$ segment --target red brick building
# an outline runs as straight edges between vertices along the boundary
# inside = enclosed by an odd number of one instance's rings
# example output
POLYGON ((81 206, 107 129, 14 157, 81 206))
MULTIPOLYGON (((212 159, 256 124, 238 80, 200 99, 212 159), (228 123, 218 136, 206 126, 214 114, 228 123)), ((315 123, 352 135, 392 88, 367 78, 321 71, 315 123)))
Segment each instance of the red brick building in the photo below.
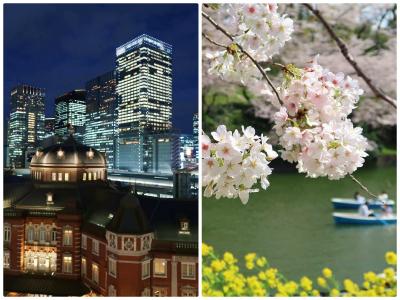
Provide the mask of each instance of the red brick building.
POLYGON ((198 295, 197 220, 197 200, 171 200, 138 196, 108 181, 106 163, 103 155, 95 150, 77 143, 72 136, 63 143, 37 151, 31 162, 31 178, 27 180, 14 176, 5 176, 4 223, 4 295, 34 295, 75 296, 89 294, 108 296, 194 296, 198 295))

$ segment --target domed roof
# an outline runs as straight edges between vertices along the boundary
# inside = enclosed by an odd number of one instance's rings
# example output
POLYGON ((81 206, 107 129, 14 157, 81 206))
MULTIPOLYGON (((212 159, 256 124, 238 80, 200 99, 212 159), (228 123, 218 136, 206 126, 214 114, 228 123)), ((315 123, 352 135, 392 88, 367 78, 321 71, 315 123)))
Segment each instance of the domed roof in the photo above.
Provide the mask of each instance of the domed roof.
POLYGON ((71 167, 97 167, 106 168, 106 161, 104 156, 99 152, 92 148, 79 143, 70 134, 69 138, 60 144, 55 144, 42 150, 38 149, 32 158, 31 163, 31 167, 71 167))

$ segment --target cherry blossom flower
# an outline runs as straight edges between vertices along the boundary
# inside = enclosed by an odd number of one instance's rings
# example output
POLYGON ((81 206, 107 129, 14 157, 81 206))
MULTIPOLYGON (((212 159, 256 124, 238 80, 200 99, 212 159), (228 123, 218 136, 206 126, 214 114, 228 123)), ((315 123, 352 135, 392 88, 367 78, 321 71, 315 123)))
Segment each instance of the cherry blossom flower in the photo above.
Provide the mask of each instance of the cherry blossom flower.
POLYGON ((220 125, 215 132, 211 132, 214 142, 203 132, 202 182, 204 187, 204 197, 210 197, 214 196, 218 199, 222 197, 231 198, 239 197, 243 204, 247 203, 249 198, 249 194, 259 190, 252 187, 259 182, 264 190, 270 185, 267 177, 272 171, 268 163, 279 155, 272 148, 266 136, 257 136, 253 127, 242 128, 242 134, 237 130, 233 131, 228 131, 224 125, 220 125))

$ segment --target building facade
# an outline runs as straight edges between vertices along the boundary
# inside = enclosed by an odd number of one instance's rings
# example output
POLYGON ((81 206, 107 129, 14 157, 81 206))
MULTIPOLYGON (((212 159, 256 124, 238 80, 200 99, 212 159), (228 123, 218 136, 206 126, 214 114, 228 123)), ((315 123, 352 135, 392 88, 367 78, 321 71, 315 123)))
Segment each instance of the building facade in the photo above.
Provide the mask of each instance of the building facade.
POLYGON ((68 137, 69 133, 69 126, 72 126, 75 132, 75 136, 78 141, 82 142, 84 137, 85 128, 86 104, 86 90, 74 90, 56 98, 55 103, 55 133, 59 138, 64 139, 68 137))
POLYGON ((108 169, 113 169, 115 166, 115 152, 116 154, 115 144, 117 140, 117 103, 115 90, 116 84, 115 71, 110 71, 87 82, 86 85, 86 115, 85 128, 84 143, 89 146, 93 147, 99 151, 104 153, 106 157, 108 169))
POLYGON ((55 118, 53 117, 47 117, 45 118, 44 133, 44 137, 45 139, 50 137, 54 135, 55 135, 55 118))
POLYGON ((199 138, 199 132, 198 113, 195 113, 193 116, 193 134, 194 146, 196 161, 198 164, 199 160, 199 142, 198 144, 199 138))
POLYGON ((152 159, 145 154, 151 152, 151 134, 168 132, 172 126, 172 46, 147 35, 142 35, 116 49, 116 91, 118 102, 118 121, 117 168, 123 169, 127 152, 134 148, 132 155, 135 155, 138 162, 134 170, 146 172, 152 169, 152 159), (142 147, 126 146, 139 143, 141 143, 142 147))
POLYGON ((180 142, 179 153, 179 168, 182 169, 188 168, 189 169, 193 168, 197 168, 196 151, 196 140, 194 136, 190 134, 181 134, 179 137, 180 142))
POLYGON ((9 126, 8 130, 9 162, 10 166, 16 168, 24 168, 25 164, 26 152, 30 149, 34 149, 44 137, 45 105, 45 93, 44 89, 35 87, 28 85, 20 85, 11 90, 11 98, 9 126))
POLYGON ((107 179, 106 159, 104 155, 90 147, 82 145, 71 136, 62 143, 37 150, 30 164, 31 178, 22 182, 21 177, 11 176, 5 180, 4 229, 4 285, 5 295, 36 295, 69 296, 95 295, 110 296, 196 296, 198 283, 197 203, 195 199, 183 201, 175 199, 162 199, 140 196, 110 183, 107 179))

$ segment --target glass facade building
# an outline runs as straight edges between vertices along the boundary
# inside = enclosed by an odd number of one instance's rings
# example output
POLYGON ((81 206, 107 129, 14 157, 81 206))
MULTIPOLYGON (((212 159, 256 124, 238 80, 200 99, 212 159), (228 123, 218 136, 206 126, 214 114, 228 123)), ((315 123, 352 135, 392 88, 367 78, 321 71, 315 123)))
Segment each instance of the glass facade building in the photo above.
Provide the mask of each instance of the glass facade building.
POLYGON ((198 117, 198 113, 195 113, 193 116, 193 134, 194 148, 196 160, 197 164, 199 160, 199 145, 198 141, 199 135, 199 128, 198 117))
POLYGON ((74 90, 56 98, 55 103, 55 134, 59 137, 64 139, 69 136, 69 132, 68 125, 73 126, 74 132, 74 136, 79 142, 83 142, 86 110, 86 90, 74 90))
POLYGON ((44 132, 45 130, 44 138, 47 138, 53 136, 55 133, 54 129, 55 131, 54 125, 55 127, 55 118, 53 117, 46 117, 45 119, 45 123, 44 132))
POLYGON ((115 91, 116 85, 115 71, 110 71, 87 82, 86 85, 86 116, 84 140, 84 144, 88 145, 105 154, 107 162, 108 169, 113 169, 115 166, 115 145, 117 138, 117 103, 115 91))
POLYGON ((125 169, 137 172, 150 172, 155 169, 154 162, 156 149, 153 149, 153 134, 168 132, 172 126, 172 46, 147 35, 142 35, 116 49, 116 91, 118 102, 118 135, 116 168, 125 169), (130 164, 133 160, 137 161, 130 164))
POLYGON ((11 90, 11 106, 8 133, 9 161, 10 166, 16 168, 22 168, 26 167, 26 153, 37 147, 44 137, 45 105, 45 93, 43 89, 27 85, 20 85, 11 90))

